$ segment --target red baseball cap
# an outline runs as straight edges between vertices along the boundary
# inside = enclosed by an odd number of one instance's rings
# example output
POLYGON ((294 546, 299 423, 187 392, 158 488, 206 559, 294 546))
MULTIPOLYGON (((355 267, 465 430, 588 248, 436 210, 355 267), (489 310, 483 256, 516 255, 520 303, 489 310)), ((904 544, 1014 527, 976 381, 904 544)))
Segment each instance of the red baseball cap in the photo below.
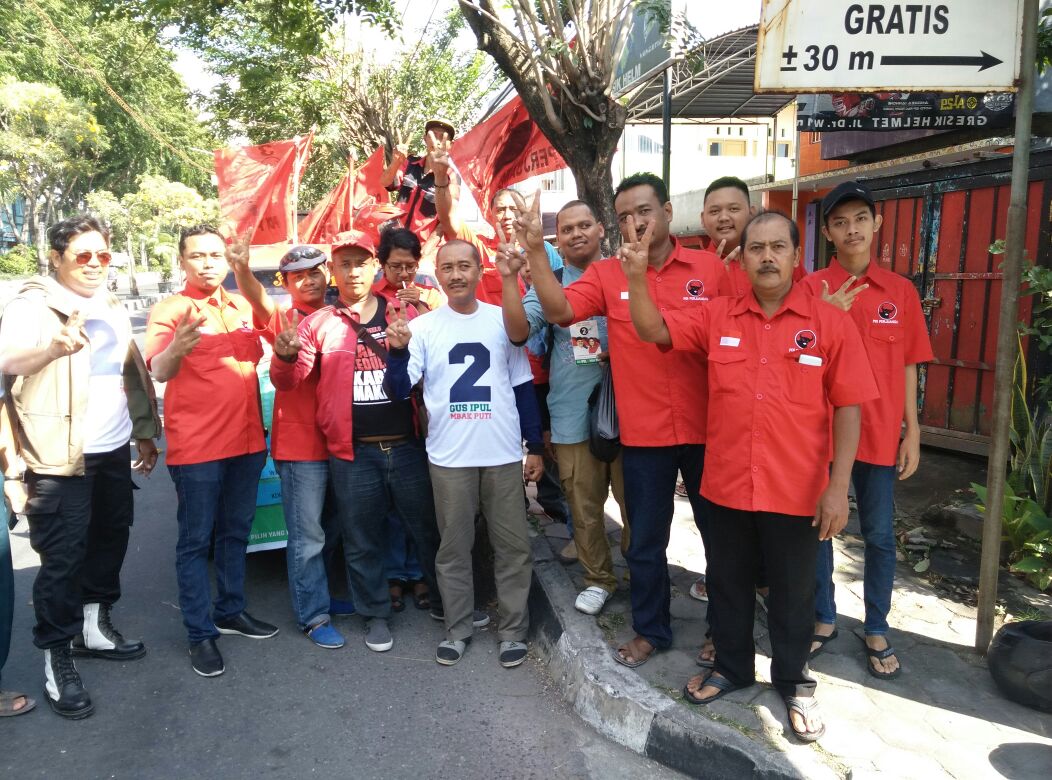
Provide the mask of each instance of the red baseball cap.
POLYGON ((331 246, 331 253, 333 254, 340 249, 350 247, 358 247, 368 252, 371 256, 375 257, 376 253, 375 243, 370 235, 353 229, 339 234, 333 239, 331 246))

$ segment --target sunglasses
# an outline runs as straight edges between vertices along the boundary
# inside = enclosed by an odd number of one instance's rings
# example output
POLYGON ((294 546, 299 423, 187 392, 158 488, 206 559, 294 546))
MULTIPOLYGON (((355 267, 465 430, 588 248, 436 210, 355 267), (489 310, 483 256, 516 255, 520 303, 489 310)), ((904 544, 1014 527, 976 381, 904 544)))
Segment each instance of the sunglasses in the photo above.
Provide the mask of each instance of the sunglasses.
POLYGON ((82 266, 88 264, 91 260, 93 256, 97 258, 101 266, 108 266, 111 262, 112 256, 109 251, 104 250, 102 251, 86 251, 77 253, 73 256, 77 264, 82 266))

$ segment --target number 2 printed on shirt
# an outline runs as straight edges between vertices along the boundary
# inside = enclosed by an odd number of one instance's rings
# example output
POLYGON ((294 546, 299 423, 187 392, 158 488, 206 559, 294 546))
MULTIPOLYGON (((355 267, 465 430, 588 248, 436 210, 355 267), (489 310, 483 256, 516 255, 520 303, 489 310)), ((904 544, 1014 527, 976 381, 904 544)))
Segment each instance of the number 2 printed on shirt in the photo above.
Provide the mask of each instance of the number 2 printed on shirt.
POLYGON ((487 372, 491 364, 490 352, 481 342, 459 343, 449 351, 449 361, 451 365, 465 363, 469 356, 472 361, 457 380, 450 387, 450 404, 487 402, 491 401, 491 388, 487 385, 477 385, 478 380, 487 372))

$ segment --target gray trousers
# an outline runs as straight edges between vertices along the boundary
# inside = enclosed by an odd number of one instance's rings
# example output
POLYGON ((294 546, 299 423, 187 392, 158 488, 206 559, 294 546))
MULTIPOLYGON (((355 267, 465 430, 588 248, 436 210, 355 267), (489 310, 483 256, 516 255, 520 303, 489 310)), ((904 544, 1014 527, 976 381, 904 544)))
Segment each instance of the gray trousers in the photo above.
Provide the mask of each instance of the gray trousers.
POLYGON ((532 559, 523 498, 522 466, 520 462, 488 467, 443 467, 429 463, 437 519, 441 540, 436 559, 436 574, 444 608, 447 639, 460 642, 473 634, 474 593, 471 555, 474 542, 475 517, 480 509, 486 521, 494 555, 495 578, 500 616, 497 635, 501 641, 526 641, 529 626, 528 599, 532 575, 532 559))

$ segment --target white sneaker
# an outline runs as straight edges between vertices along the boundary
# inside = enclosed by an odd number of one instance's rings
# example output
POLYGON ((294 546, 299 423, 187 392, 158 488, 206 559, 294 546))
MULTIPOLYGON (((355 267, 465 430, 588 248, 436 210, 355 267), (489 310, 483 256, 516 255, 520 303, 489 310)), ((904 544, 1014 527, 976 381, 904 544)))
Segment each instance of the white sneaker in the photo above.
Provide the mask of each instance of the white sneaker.
POLYGON ((597 586, 590 586, 580 593, 575 602, 575 608, 582 613, 590 615, 596 615, 600 612, 611 595, 611 593, 597 586))

